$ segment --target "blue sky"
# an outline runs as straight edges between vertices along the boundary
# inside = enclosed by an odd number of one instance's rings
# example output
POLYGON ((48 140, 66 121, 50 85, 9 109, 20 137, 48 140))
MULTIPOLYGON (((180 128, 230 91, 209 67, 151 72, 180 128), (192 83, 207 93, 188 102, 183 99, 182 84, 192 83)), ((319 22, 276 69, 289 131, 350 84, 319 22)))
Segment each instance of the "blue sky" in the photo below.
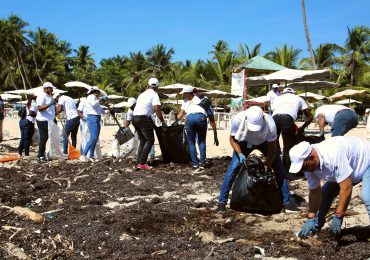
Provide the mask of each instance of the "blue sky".
MULTIPOLYGON (((276 46, 281 47, 284 43, 303 50, 302 56, 308 56, 307 45, 304 32, 301 5, 301 0, 197 0, 173 1, 159 0, 155 1, 145 0, 140 1, 108 0, 101 1, 95 0, 58 0, 54 1, 46 0, 27 1, 23 0, 0 0, 0 18, 5 18, 14 13, 30 24, 29 28, 34 30, 38 27, 45 28, 54 33, 61 39, 70 42, 73 48, 77 48, 81 44, 89 45, 96 61, 117 55, 127 55, 131 51, 145 51, 155 44, 162 43, 169 48, 175 48, 174 61, 190 59, 194 61, 200 58, 204 60, 210 58, 209 52, 217 41, 222 39, 228 42, 231 49, 236 50, 239 43, 246 43, 252 46, 261 42, 263 53, 270 51, 276 46)), ((312 44, 315 48, 321 43, 331 42, 340 44, 344 43, 348 26, 352 27, 356 25, 370 25, 370 0, 306 0, 307 16, 312 44)))

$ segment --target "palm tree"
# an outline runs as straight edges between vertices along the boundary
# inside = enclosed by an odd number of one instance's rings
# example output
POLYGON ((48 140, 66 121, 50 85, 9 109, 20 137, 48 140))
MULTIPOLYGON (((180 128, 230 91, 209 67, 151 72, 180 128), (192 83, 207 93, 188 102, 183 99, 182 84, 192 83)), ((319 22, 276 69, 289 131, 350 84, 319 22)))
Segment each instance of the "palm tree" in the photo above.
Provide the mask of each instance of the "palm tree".
POLYGON ((132 94, 133 90, 136 89, 140 92, 146 87, 145 81, 148 77, 149 72, 148 71, 149 65, 144 55, 140 52, 130 52, 127 62, 124 67, 122 71, 124 78, 121 84, 125 86, 126 92, 130 92, 132 94))
POLYGON ((286 44, 284 44, 282 48, 275 47, 275 50, 267 53, 266 55, 265 53, 265 58, 266 58, 285 67, 290 68, 296 68, 296 64, 298 57, 302 50, 298 49, 294 49, 293 47, 288 48, 286 44))
POLYGON ((302 10, 303 16, 304 28, 307 42, 311 57, 312 65, 313 69, 315 69, 317 68, 315 60, 315 57, 312 46, 309 34, 307 22, 306 15, 305 0, 302 0, 302 10))
POLYGON ((92 57, 95 54, 93 53, 89 53, 89 46, 85 45, 80 45, 78 49, 73 51, 76 53, 76 58, 75 56, 74 63, 75 67, 81 69, 85 71, 91 71, 96 68, 95 61, 92 57))
POLYGON ((174 49, 172 48, 171 47, 168 51, 166 48, 163 44, 159 44, 154 46, 146 52, 147 57, 147 61, 149 65, 152 76, 157 78, 161 80, 167 76, 172 73, 171 63, 172 57, 175 53, 174 49))
POLYGON ((341 49, 342 56, 337 59, 342 65, 342 70, 339 75, 338 82, 349 76, 351 86, 354 86, 356 82, 356 78, 360 78, 363 74, 368 66, 370 51, 370 28, 366 26, 357 26, 353 28, 347 28, 348 33, 344 48, 341 49))
MULTIPOLYGON (((335 55, 340 49, 339 45, 327 43, 325 44, 320 44, 318 48, 314 51, 315 60, 318 61, 316 65, 318 69, 331 68, 337 63, 336 57, 335 55)), ((302 58, 298 66, 301 69, 316 69, 312 67, 312 59, 310 58, 302 58)))
POLYGON ((215 49, 211 51, 208 53, 213 55, 212 60, 218 59, 218 57, 219 57, 230 51, 228 43, 222 40, 219 40, 216 44, 212 46, 215 49))
POLYGON ((243 44, 245 45, 239 44, 237 55, 240 60, 241 63, 244 63, 250 59, 260 54, 262 45, 261 43, 257 43, 251 50, 247 44, 243 44))

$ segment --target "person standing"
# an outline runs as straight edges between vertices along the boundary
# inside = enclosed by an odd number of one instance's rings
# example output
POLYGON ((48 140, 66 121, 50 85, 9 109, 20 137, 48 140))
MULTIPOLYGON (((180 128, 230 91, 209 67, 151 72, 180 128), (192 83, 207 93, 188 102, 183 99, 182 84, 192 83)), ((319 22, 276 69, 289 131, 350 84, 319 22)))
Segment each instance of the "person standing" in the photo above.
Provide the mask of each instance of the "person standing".
MULTIPOLYGON (((207 117, 209 114, 211 124, 214 131, 214 143, 218 146, 218 141, 216 127, 213 117, 213 112, 210 111, 210 104, 207 110, 206 108, 201 106, 201 100, 196 94, 196 89, 191 86, 185 86, 181 92, 183 95, 184 102, 181 107, 181 109, 177 117, 179 120, 183 117, 186 116, 185 126, 189 148, 190 156, 192 164, 192 169, 193 173, 202 173, 205 171, 206 159, 206 146, 207 124, 207 117), (200 160, 198 158, 195 143, 196 145, 196 138, 199 146, 200 160)), ((204 97, 205 101, 209 101, 207 97, 204 97)))
POLYGON ((345 106, 341 105, 324 105, 318 108, 317 108, 315 113, 315 117, 318 122, 320 131, 320 137, 324 137, 324 129, 325 123, 331 125, 331 137, 338 136, 342 136, 346 134, 350 130, 354 128, 358 125, 358 117, 355 111, 345 106))
POLYGON ((0 144, 3 140, 3 121, 5 117, 5 106, 2 98, 0 94, 0 144))
POLYGON ((309 188, 309 206, 307 220, 300 230, 298 236, 304 238, 321 230, 325 222, 325 218, 335 198, 339 195, 338 204, 336 208, 335 213, 330 225, 330 230, 333 235, 339 235, 341 232, 341 226, 349 204, 350 203, 353 186, 362 182, 362 198, 370 220, 370 141, 356 137, 351 137, 337 136, 332 138, 325 140, 320 143, 311 145, 307 142, 302 142, 295 146, 290 151, 290 156, 292 163, 290 169, 290 173, 297 173, 303 171, 307 179, 309 188), (320 180, 326 180, 325 184, 321 187, 320 180))
POLYGON ((272 116, 275 122, 277 129, 278 140, 281 133, 283 141, 283 163, 287 173, 290 166, 289 151, 293 146, 299 143, 295 121, 297 119, 297 115, 299 111, 303 112, 305 116, 305 121, 303 125, 298 129, 298 133, 302 134, 307 126, 313 121, 313 117, 309 108, 303 98, 302 98, 295 94, 294 90, 290 88, 285 88, 282 95, 276 98, 272 106, 272 116))
POLYGON ((279 95, 280 97, 280 93, 279 86, 277 84, 273 84, 272 87, 272 89, 268 92, 266 96, 267 96, 269 104, 268 105, 269 113, 272 114, 272 106, 275 100, 279 95))
POLYGON ((48 140, 49 134, 48 130, 49 122, 55 121, 55 105, 56 101, 52 98, 52 94, 55 87, 49 82, 45 82, 43 85, 43 93, 39 94, 36 99, 36 102, 38 110, 36 117, 36 120, 39 131, 40 139, 39 144, 39 148, 37 158, 38 163, 45 163, 46 161, 45 156, 46 144, 48 140))
POLYGON ((86 157, 89 151, 89 159, 94 162, 94 156, 95 148, 99 138, 101 127, 101 120, 102 110, 101 103, 109 101, 107 96, 98 97, 101 95, 100 89, 96 85, 89 90, 87 98, 84 104, 83 112, 86 117, 86 120, 90 134, 90 138, 85 147, 84 148, 83 152, 80 157, 80 161, 86 162, 88 161, 86 157))
POLYGON ((140 141, 138 150, 137 163, 136 168, 143 170, 150 170, 153 168, 151 166, 147 165, 147 161, 150 150, 154 143, 154 123, 151 118, 154 110, 158 118, 162 123, 162 126, 166 126, 161 109, 161 105, 157 90, 159 86, 159 81, 155 78, 149 78, 147 90, 140 94, 136 101, 136 105, 133 111, 132 123, 136 130, 140 141))
POLYGON ((76 103, 71 97, 64 95, 59 95, 56 97, 57 103, 58 101, 57 109, 56 113, 58 114, 64 111, 66 115, 65 133, 63 135, 63 155, 65 159, 68 159, 68 136, 71 135, 71 138, 72 146, 76 148, 77 142, 77 135, 80 123, 80 118, 77 112, 76 103))
POLYGON ((19 122, 20 129, 21 135, 21 139, 18 148, 18 153, 21 158, 24 150, 25 154, 24 159, 29 159, 29 153, 31 142, 34 132, 37 112, 36 97, 34 96, 29 97, 29 98, 25 107, 21 109, 21 114, 20 116, 21 118, 19 122))
POLYGON ((247 157, 252 151, 256 149, 262 152, 266 158, 265 163, 267 170, 273 169, 275 174, 278 186, 281 191, 282 195, 284 209, 283 210, 288 213, 293 213, 301 211, 290 200, 290 196, 284 168, 280 156, 280 151, 276 149, 277 143, 277 130, 273 118, 268 114, 263 112, 261 108, 257 106, 253 106, 239 113, 232 119, 231 124, 230 143, 234 151, 232 157, 231 163, 224 177, 219 198, 218 211, 225 211, 230 190, 237 174, 241 166, 246 163, 247 157))

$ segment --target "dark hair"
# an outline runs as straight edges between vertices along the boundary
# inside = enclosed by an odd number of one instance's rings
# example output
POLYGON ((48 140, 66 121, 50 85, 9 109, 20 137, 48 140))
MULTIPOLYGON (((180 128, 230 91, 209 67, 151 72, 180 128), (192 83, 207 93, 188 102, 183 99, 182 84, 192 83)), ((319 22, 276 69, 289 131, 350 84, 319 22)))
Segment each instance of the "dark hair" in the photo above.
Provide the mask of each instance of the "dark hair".
POLYGON ((32 100, 36 99, 35 98, 35 96, 29 96, 27 102, 26 106, 29 108, 31 106, 32 100))

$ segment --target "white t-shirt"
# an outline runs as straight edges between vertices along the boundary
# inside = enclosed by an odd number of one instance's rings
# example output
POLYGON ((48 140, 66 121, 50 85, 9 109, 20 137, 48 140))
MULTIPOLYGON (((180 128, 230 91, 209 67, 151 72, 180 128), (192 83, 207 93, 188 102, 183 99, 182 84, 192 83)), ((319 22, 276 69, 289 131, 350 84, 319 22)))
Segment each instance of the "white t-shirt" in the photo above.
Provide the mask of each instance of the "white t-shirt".
MULTIPOLYGON (((245 141, 251 145, 259 145, 265 142, 265 141, 270 142, 274 142, 277 138, 277 132, 275 123, 273 119, 270 115, 264 113, 265 122, 260 131, 248 131, 247 133, 246 140, 242 140, 245 141)), ((247 111, 243 111, 239 113, 232 119, 231 124, 231 131, 230 135, 235 136, 242 122, 245 122, 246 112, 247 111)))
POLYGON ((71 97, 62 95, 63 96, 59 97, 58 104, 63 106, 66 116, 67 120, 73 119, 74 118, 78 116, 76 106, 76 102, 71 97))
POLYGON ((310 190, 319 187, 321 179, 331 182, 335 182, 339 183, 350 177, 353 183, 357 183, 361 182, 364 173, 370 166, 370 141, 356 137, 336 136, 314 145, 313 146, 316 150, 320 159, 320 168, 312 172, 304 172, 308 182, 310 190))
POLYGON ((266 94, 268 95, 266 95, 269 100, 270 104, 271 107, 272 105, 273 104, 275 99, 279 96, 280 96, 280 92, 278 92, 280 91, 276 92, 272 90, 271 90, 266 94))
POLYGON ((90 94, 87 98, 85 103, 84 101, 84 107, 83 112, 84 116, 91 115, 101 115, 102 113, 102 109, 99 100, 94 94, 90 94))
POLYGON ((201 101, 201 100, 198 96, 194 96, 192 100, 188 100, 183 103, 181 107, 181 110, 184 110, 186 113, 186 115, 193 114, 201 113, 205 115, 207 115, 206 111, 201 107, 198 105, 201 101))
POLYGON ((324 105, 316 109, 315 116, 316 119, 318 119, 319 114, 322 114, 324 117, 325 122, 329 124, 333 124, 335 116, 337 113, 338 112, 345 109, 349 109, 349 108, 342 105, 324 105))
POLYGON ((133 114, 133 110, 130 109, 132 108, 129 108, 126 115, 126 121, 132 121, 133 114))
POLYGON ((36 113, 37 116, 38 109, 35 101, 32 101, 30 107, 31 108, 26 107, 27 113, 26 119, 33 123, 33 125, 36 121, 36 117, 33 117, 29 116, 30 111, 32 111, 36 113))
POLYGON ((279 96, 275 99, 273 104, 271 108, 272 108, 273 112, 272 116, 279 114, 287 114, 289 115, 294 119, 292 120, 296 120, 298 111, 302 111, 308 108, 308 107, 304 99, 294 94, 288 93, 286 93, 280 96, 279 96))
MULTIPOLYGON (((55 117, 55 105, 49 106, 46 110, 37 112, 36 120, 41 121, 53 121, 55 117)), ((52 97, 45 93, 42 93, 37 96, 36 101, 37 106, 44 106, 50 104, 51 100, 52 102, 52 97)))
POLYGON ((134 116, 140 116, 145 115, 149 117, 154 113, 153 108, 153 106, 161 105, 159 97, 157 93, 152 89, 147 89, 147 90, 140 94, 138 98, 137 99, 136 105, 134 110, 133 113, 134 116))

